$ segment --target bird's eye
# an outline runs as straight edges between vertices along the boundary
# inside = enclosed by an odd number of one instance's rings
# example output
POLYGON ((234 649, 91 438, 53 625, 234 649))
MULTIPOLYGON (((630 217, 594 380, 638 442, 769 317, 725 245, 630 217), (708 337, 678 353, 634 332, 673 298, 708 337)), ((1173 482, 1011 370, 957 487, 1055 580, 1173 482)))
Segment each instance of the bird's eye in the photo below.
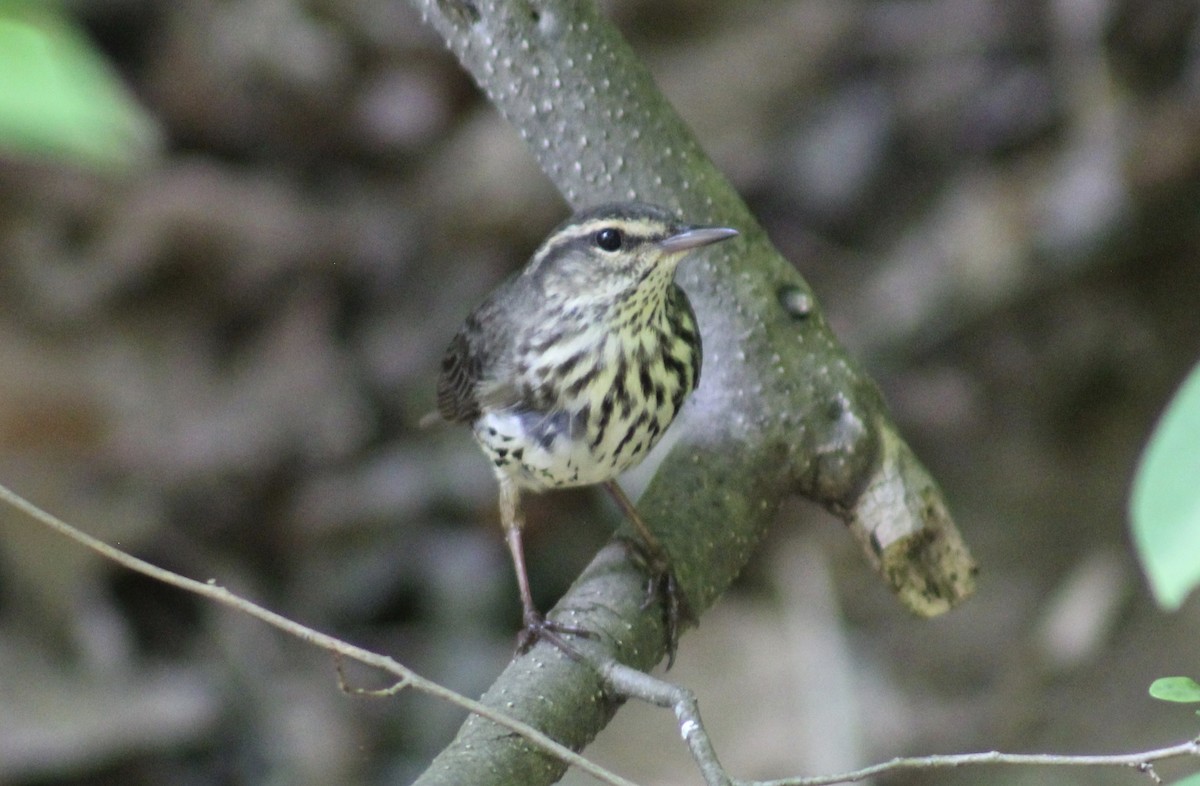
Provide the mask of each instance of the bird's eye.
POLYGON ((615 252, 621 248, 623 241, 622 233, 617 229, 609 227, 599 230, 595 236, 595 242, 598 247, 607 252, 615 252))

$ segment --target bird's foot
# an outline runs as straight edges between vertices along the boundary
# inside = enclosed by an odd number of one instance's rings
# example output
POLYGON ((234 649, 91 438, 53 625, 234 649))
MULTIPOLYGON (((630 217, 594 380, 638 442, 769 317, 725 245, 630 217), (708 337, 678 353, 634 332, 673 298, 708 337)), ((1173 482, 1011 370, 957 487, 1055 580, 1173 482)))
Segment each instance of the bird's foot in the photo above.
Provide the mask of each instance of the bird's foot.
POLYGON ((523 627, 518 636, 516 653, 523 656, 541 639, 553 645, 573 660, 580 662, 584 661, 582 654, 565 639, 564 635, 578 636, 582 638, 594 638, 596 634, 584 628, 548 619, 534 608, 526 608, 523 614, 523 627))
POLYGON ((662 603, 668 671, 673 665, 683 622, 695 622, 695 617, 677 580, 667 555, 660 545, 656 548, 636 538, 620 537, 621 541, 625 546, 632 560, 648 575, 642 609, 646 609, 658 602, 662 603))

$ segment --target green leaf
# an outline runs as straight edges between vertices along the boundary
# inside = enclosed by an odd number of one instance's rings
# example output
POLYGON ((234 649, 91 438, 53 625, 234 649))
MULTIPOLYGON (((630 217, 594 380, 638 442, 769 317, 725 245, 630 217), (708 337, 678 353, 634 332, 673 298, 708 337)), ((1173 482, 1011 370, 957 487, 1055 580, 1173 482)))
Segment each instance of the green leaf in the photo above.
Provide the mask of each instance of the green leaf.
POLYGON ((125 166, 154 152, 158 144, 158 130, 153 120, 134 101, 103 57, 54 3, 1 0, 0 5, 0 152, 40 158, 65 159, 91 166, 106 167, 125 166))
POLYGON ((1141 459, 1134 482, 1131 500, 1131 513, 1133 537, 1140 559, 1158 603, 1165 608, 1173 610, 1178 608, 1191 590, 1200 582, 1200 366, 1196 366, 1185 381, 1161 418, 1141 459))
POLYGON ((1165 677, 1154 680, 1149 689, 1150 696, 1160 700, 1181 703, 1195 703, 1200 702, 1200 684, 1188 677, 1165 677))

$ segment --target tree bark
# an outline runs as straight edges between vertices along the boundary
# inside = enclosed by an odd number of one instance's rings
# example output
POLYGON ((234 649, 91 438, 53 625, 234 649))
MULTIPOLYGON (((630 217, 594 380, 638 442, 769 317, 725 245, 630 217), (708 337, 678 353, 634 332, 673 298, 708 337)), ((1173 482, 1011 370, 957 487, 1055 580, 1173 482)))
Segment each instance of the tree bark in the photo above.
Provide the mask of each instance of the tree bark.
MULTIPOLYGON (((786 496, 797 492, 826 506, 845 520, 867 557, 908 608, 926 617, 943 612, 970 594, 976 569, 931 478, 895 431, 877 389, 834 338, 811 291, 792 265, 780 256, 727 180, 717 171, 616 29, 584 0, 412 0, 523 139, 572 207, 636 198, 676 208, 689 220, 735 227, 742 236, 714 247, 678 275, 697 313, 705 349, 703 380, 671 431, 677 441, 637 506, 667 549, 691 609, 698 615, 715 601, 741 570, 786 496)), ((482 700, 530 723, 577 750, 589 742, 618 709, 589 668, 568 659, 551 646, 540 644, 512 662, 482 700)), ((578 642, 636 668, 649 669, 665 654, 661 611, 642 608, 645 578, 618 543, 607 546, 554 609, 553 617, 596 631, 597 638, 578 642)), ((559 779, 564 767, 488 721, 472 716, 419 780, 418 784, 546 784, 559 779)))

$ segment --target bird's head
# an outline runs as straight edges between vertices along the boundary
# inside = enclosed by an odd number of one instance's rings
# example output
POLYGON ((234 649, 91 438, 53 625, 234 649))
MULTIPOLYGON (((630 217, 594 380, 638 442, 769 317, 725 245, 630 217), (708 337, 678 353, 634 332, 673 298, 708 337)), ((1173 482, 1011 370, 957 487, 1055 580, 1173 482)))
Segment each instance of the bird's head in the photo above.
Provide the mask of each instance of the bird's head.
POLYGON ((731 228, 688 225, 664 208, 639 202, 625 202, 601 205, 578 212, 554 230, 536 253, 529 271, 530 275, 543 276, 548 290, 568 289, 573 295, 598 299, 628 297, 635 292, 646 292, 648 296, 664 293, 672 280, 678 264, 688 252, 737 235, 737 231, 731 228))

